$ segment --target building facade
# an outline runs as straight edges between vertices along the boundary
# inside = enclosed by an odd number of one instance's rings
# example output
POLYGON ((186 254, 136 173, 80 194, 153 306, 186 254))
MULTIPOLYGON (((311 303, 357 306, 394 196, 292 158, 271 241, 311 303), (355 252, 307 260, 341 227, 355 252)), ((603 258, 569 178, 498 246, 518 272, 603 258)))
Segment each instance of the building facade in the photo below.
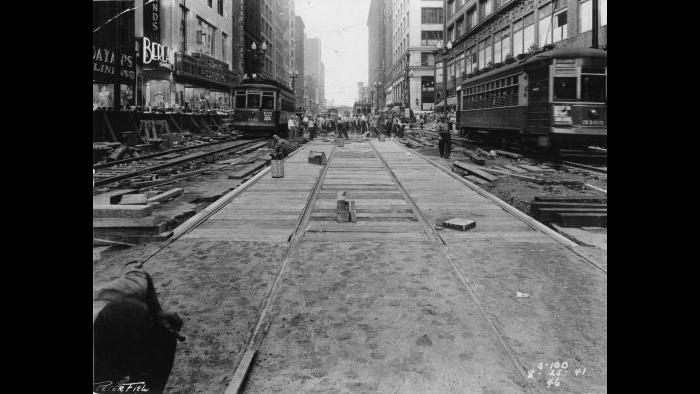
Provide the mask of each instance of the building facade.
POLYGON ((438 51, 435 67, 436 90, 438 98, 438 102, 442 103, 446 93, 448 109, 456 105, 456 87, 473 73, 477 71, 500 66, 511 58, 524 58, 530 53, 546 46, 561 47, 567 46, 607 48, 607 0, 598 0, 598 15, 597 22, 593 23, 593 0, 445 0, 445 44, 450 43, 451 49, 442 49, 438 51), (597 30, 597 43, 594 42, 593 28, 597 30))
POLYGON ((184 107, 208 109, 221 108, 231 108, 230 90, 236 82, 237 76, 232 70, 234 56, 232 42, 233 21, 232 14, 233 7, 232 0, 161 0, 144 5, 145 0, 136 0, 135 8, 138 63, 141 68, 137 80, 137 91, 144 106, 165 108, 184 107))
POLYGON ((305 88, 308 101, 306 102, 306 106, 313 112, 320 112, 324 107, 324 101, 325 95, 324 88, 325 80, 324 76, 325 70, 321 58, 321 40, 318 38, 307 38, 304 43, 304 70, 306 86, 305 88))
POLYGON ((443 0, 391 0, 387 7, 391 14, 391 26, 390 35, 391 49, 390 64, 387 91, 387 106, 395 106, 408 107, 415 111, 423 111, 432 110, 434 99, 430 93, 434 83, 434 55, 435 45, 442 39, 443 29, 443 0))
POLYGON ((294 0, 243 0, 244 17, 243 26, 244 43, 243 56, 244 71, 249 77, 256 73, 267 79, 275 80, 291 87, 291 80, 290 76, 294 62, 292 55, 294 44, 293 25, 291 21, 295 18, 294 9, 294 0), (266 49, 263 53, 259 52, 265 42, 266 49), (255 42, 256 50, 251 49, 255 42))
POLYGON ((294 49, 295 69, 297 77, 294 84, 297 106, 301 111, 305 111, 306 96, 305 85, 306 87, 305 79, 304 44, 306 38, 304 22, 301 17, 297 16, 295 17, 294 32, 294 49))

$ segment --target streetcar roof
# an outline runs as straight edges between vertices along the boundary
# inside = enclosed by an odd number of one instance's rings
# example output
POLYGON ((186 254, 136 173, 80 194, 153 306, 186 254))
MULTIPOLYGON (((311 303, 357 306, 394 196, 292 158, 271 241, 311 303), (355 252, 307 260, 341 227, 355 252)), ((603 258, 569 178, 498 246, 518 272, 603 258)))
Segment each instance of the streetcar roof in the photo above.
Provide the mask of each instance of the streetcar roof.
POLYGON ((548 51, 537 53, 519 61, 494 69, 462 82, 460 85, 470 84, 476 81, 487 79, 492 76, 497 75, 537 62, 556 58, 560 59, 577 58, 607 58, 607 51, 601 49, 574 47, 563 47, 553 49, 548 51))
POLYGON ((263 87, 280 89, 285 91, 291 94, 295 94, 292 90, 285 85, 278 82, 278 81, 266 79, 248 79, 239 84, 234 87, 234 89, 240 88, 255 87, 263 87))

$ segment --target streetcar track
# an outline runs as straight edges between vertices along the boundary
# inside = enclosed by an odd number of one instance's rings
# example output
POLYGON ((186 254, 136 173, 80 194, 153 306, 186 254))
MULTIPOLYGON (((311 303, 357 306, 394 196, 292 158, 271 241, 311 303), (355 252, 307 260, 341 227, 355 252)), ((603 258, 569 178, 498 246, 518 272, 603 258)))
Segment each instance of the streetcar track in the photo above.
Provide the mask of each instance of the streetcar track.
MULTIPOLYGON (((383 164, 406 201, 412 209, 422 225, 429 239, 436 244, 446 258, 450 266, 457 276, 459 280, 467 290, 470 296, 479 309, 481 315, 488 323, 492 331, 492 334, 503 348, 516 373, 518 373, 527 383, 527 369, 516 357, 513 350, 507 343, 505 339, 494 323, 488 316, 471 285, 467 279, 449 255, 446 243, 431 224, 426 216, 413 199, 385 160, 380 154, 372 142, 369 142, 375 154, 383 164)), ((534 390, 531 386, 530 390, 534 390)))
MULTIPOLYGON (((245 143, 219 148, 209 151, 194 154, 172 160, 165 163, 152 165, 141 165, 133 162, 129 168, 123 169, 109 167, 100 172, 96 172, 95 176, 99 177, 101 173, 108 176, 94 180, 94 187, 97 188, 133 178, 157 172, 168 168, 186 164, 186 163, 203 159, 232 150, 236 150, 229 153, 237 153, 258 145, 257 148, 262 148, 267 141, 260 139, 256 139, 245 143)), ((149 159, 138 158, 147 163, 149 159)), ((167 182, 167 179, 162 180, 167 182)))
POLYGON ((290 252, 298 245, 310 220, 312 211, 328 171, 335 152, 335 146, 333 146, 331 151, 328 156, 327 161, 312 190, 303 209, 296 226, 289 239, 289 244, 282 257, 280 268, 268 293, 263 302, 260 314, 258 317, 255 327, 251 334, 240 362, 234 370, 232 379, 225 391, 225 394, 238 394, 244 386, 245 381, 250 369, 250 365, 255 357, 258 348, 268 333, 274 317, 269 317, 269 322, 265 324, 266 319, 274 300, 282 278, 285 276, 288 265, 289 257, 290 252))

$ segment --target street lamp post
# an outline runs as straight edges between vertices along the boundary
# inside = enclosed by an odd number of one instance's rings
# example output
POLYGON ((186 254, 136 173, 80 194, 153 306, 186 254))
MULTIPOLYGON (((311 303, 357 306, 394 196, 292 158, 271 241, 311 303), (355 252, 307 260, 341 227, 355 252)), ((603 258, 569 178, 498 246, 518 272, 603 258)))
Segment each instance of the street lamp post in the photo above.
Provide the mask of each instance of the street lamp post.
POLYGON ((298 76, 298 72, 296 71, 292 71, 290 73, 291 87, 293 92, 295 89, 295 81, 298 76))
POLYGON ((444 102, 443 109, 443 113, 447 114, 447 63, 449 55, 448 51, 449 52, 452 48, 452 43, 450 40, 445 47, 442 46, 442 41, 437 45, 436 52, 443 53, 442 64, 443 70, 442 74, 443 84, 443 98, 444 102))
POLYGON ((265 54, 267 47, 266 43, 263 41, 259 49, 255 42, 252 43, 250 51, 252 52, 255 57, 258 69, 258 75, 262 75, 263 71, 264 60, 265 54))
POLYGON ((379 107, 380 103, 379 98, 379 92, 381 88, 382 84, 382 82, 375 82, 374 86, 375 86, 377 102, 376 110, 375 112, 379 113, 379 107))

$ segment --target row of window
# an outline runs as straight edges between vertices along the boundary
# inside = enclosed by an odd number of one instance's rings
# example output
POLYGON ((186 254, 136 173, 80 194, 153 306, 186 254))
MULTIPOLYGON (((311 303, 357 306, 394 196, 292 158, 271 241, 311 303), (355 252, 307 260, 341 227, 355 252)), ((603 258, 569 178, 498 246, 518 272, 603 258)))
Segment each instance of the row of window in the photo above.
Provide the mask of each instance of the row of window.
MULTIPOLYGON (((216 33, 217 29, 203 19, 197 16, 197 24, 196 39, 197 51, 218 59, 216 51, 216 33)), ((189 9, 185 5, 183 1, 180 5, 181 15, 181 19, 179 31, 180 37, 180 47, 182 53, 187 53, 188 48, 187 41, 188 29, 187 31, 189 9)), ((220 42, 221 46, 220 60, 227 61, 228 34, 221 32, 220 42)), ((223 0, 219 0, 219 4, 223 7, 223 0)))
MULTIPOLYGON (((217 10, 218 14, 223 16, 224 0, 217 0, 217 10)), ((208 0, 208 6, 211 8, 213 8, 213 0, 208 0)))
MULTIPOLYGON (((539 39, 540 45, 545 45, 566 38, 567 16, 566 11, 556 12, 566 7, 566 2, 554 1, 538 8, 540 38, 539 39)), ((479 4, 478 14, 479 18, 477 22, 477 8, 473 7, 469 10, 447 29, 447 39, 454 41, 473 28, 482 20, 489 16, 498 8, 509 1, 483 0, 479 4)), ((579 0, 579 31, 583 33, 592 29, 592 0, 579 0)), ((601 27, 607 25, 607 0, 599 0, 598 13, 601 27)), ((530 48, 525 45, 525 52, 530 48)), ((525 26, 529 26, 526 20, 525 26)), ((534 21, 534 11, 532 17, 534 21)))
POLYGON ((512 75, 466 88, 462 92, 462 110, 478 109, 500 107, 517 105, 519 88, 518 81, 518 74, 512 75))

